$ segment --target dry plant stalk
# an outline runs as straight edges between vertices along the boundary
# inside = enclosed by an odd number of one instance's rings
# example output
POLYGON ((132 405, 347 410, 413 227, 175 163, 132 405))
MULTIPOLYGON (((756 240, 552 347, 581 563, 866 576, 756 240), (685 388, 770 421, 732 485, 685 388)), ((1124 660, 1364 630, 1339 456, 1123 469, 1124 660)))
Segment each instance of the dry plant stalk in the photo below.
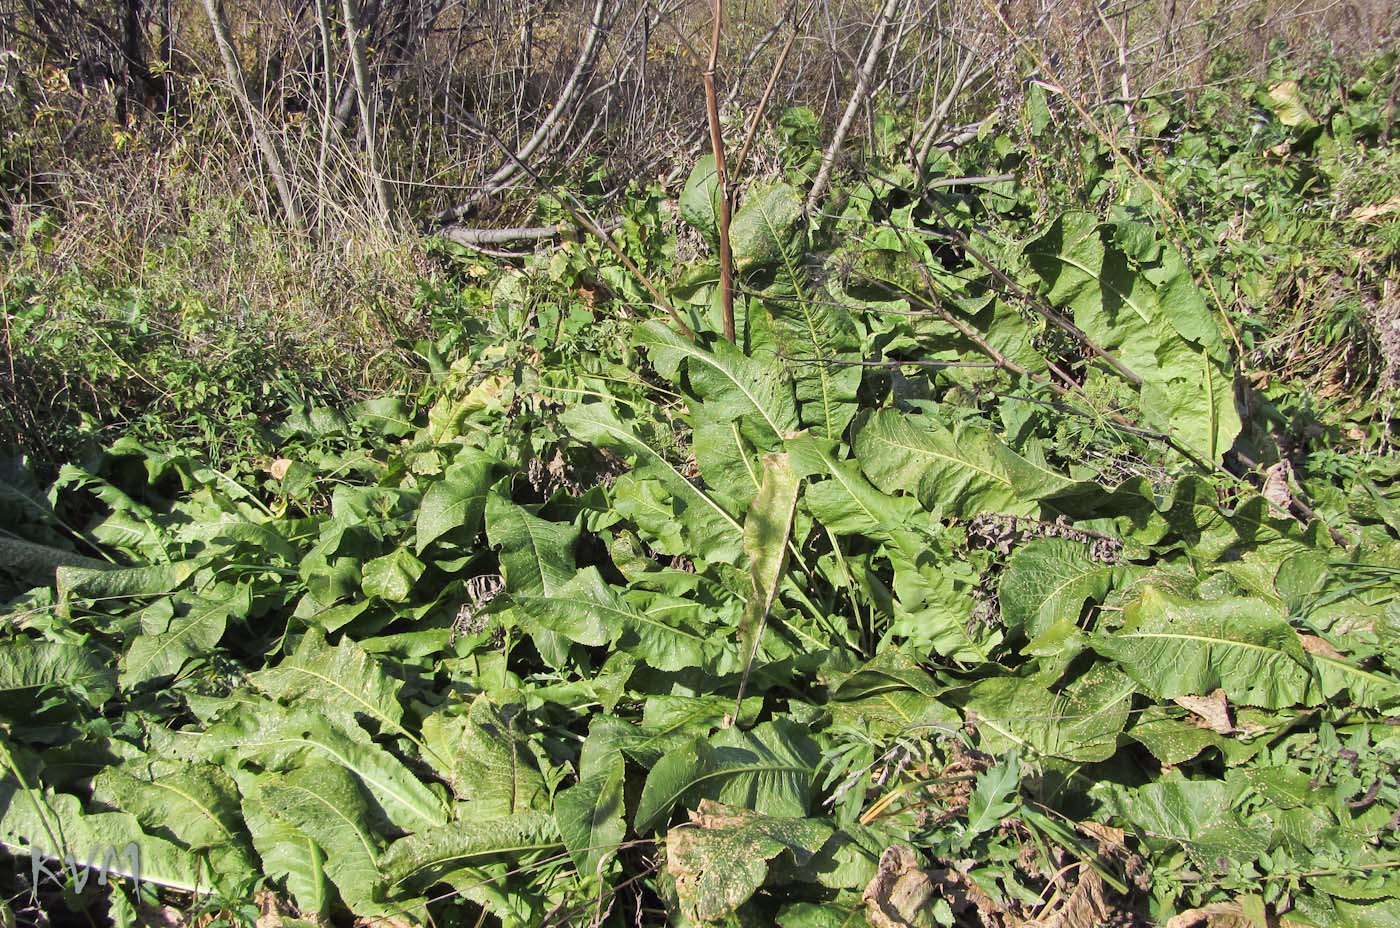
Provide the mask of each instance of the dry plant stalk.
POLYGON ((281 149, 267 127, 261 107, 248 88, 219 0, 202 0, 202 6, 207 17, 228 79, 235 96, 244 110, 257 146, 272 177, 288 219, 297 231, 305 231, 305 220, 299 204, 292 190, 281 149))
POLYGON ((345 22, 347 44, 352 65, 357 104, 371 178, 383 220, 387 224, 392 223, 393 207, 392 193, 380 167, 377 150, 377 131, 373 96, 371 90, 365 44, 356 0, 342 0, 342 9, 345 22))
POLYGON ((816 211, 821 202, 829 183, 836 159, 853 124, 866 98, 874 72, 883 50, 886 32, 902 0, 886 0, 881 9, 876 23, 873 27, 867 54, 857 77, 857 81, 840 122, 824 154, 816 177, 805 204, 805 212, 810 216, 816 211))
POLYGON ((731 343, 736 341, 732 268, 732 253, 730 237, 731 203, 731 191, 726 172, 724 145, 721 131, 715 75, 722 31, 723 0, 713 0, 711 44, 707 66, 703 74, 711 146, 716 168, 716 176, 720 199, 718 220, 720 279, 724 337, 731 343))
MULTIPOLYGON (((793 21, 791 31, 772 69, 756 108, 750 120, 749 125, 734 164, 733 181, 736 185, 744 167, 749 152, 772 96, 775 87, 794 45, 808 18, 815 9, 815 3, 811 3, 800 19, 793 21)), ((785 22, 791 17, 796 7, 795 1, 786 11, 780 23, 785 22)))

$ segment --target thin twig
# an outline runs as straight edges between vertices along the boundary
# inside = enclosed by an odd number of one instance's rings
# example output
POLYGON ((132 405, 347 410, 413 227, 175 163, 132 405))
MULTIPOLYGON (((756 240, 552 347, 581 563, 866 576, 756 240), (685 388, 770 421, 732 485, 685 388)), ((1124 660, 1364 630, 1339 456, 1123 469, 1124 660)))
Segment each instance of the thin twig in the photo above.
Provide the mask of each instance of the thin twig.
MULTIPOLYGON (((814 4, 809 6, 800 19, 794 22, 790 33, 770 73, 762 95, 753 113, 747 131, 735 160, 732 175, 732 182, 737 184, 742 173, 749 152, 769 103, 777 82, 798 36, 814 8, 814 4)), ((789 12, 796 7, 789 6, 789 12)))
POLYGON ((508 158, 463 204, 439 212, 434 218, 440 224, 458 221, 469 214, 478 203, 508 186, 516 174, 540 147, 552 141, 560 129, 563 116, 571 110, 580 87, 595 65, 613 15, 609 8, 611 0, 597 0, 588 31, 585 36, 573 69, 550 110, 525 145, 518 151, 508 149, 508 158))
POLYGON ((367 56, 364 37, 359 19, 359 12, 356 0, 342 0, 342 13, 345 21, 346 39, 351 61, 358 109, 372 184, 378 201, 384 223, 389 226, 393 220, 393 199, 392 192, 381 170, 378 154, 378 146, 375 102, 371 93, 367 56))
POLYGON ((261 107, 261 101, 248 86, 228 28, 220 0, 202 0, 202 5, 209 23, 230 85, 246 116, 256 144, 272 177, 288 219, 298 232, 305 231, 306 226, 304 214, 292 189, 283 153, 276 139, 269 130, 261 107))

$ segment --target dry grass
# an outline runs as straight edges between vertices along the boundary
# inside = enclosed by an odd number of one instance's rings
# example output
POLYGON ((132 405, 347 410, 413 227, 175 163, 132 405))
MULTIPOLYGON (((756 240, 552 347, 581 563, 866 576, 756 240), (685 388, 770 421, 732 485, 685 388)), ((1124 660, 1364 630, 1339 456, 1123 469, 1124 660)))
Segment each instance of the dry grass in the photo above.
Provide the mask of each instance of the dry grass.
MULTIPOLYGON (((437 273, 422 249, 427 217, 457 202, 503 159, 472 121, 517 145, 546 117, 573 64, 593 3, 451 4, 402 65, 383 59, 379 150, 403 211, 387 223, 375 205, 363 144, 351 127, 326 134, 325 68, 312 7, 301 0, 229 5, 233 32, 314 234, 290 232, 251 141, 246 116, 231 100, 197 3, 175 0, 170 110, 159 116, 131 107, 123 122, 107 86, 75 84, 77 72, 25 42, 0 11, 0 119, 0 249, 7 253, 0 302, 22 275, 31 293, 61 289, 79 278, 100 291, 139 290, 159 325, 186 334, 185 317, 196 311, 227 322, 296 375, 328 376, 347 397, 383 389, 406 369, 403 346, 431 329, 418 293, 437 273)), ((1046 0, 907 0, 892 28, 894 51, 879 65, 873 97, 920 125, 948 99, 947 131, 1020 106, 1030 49, 1056 73, 1030 75, 1062 84, 1088 108, 1119 97, 1199 89, 1221 79, 1261 73, 1276 55, 1358 60, 1396 37, 1395 0, 1154 0, 1146 1, 1046 0), (970 61, 972 78, 950 95, 957 72, 970 61)), ((710 0, 618 0, 621 9, 567 131, 534 161, 545 175, 573 181, 593 173, 602 191, 683 175, 703 146, 704 116, 699 87, 710 0)), ((805 25, 776 84, 770 125, 786 105, 809 105, 827 133, 846 105, 877 0, 729 0, 720 76, 725 126, 738 139, 766 82, 788 27, 772 28, 791 9, 805 25)), ((513 225, 532 217, 538 194, 526 184, 485 202, 468 221, 478 225, 513 225)), ((776 138, 765 129, 748 170, 750 179, 777 172, 776 138)), ((869 138, 871 106, 860 114, 852 139, 869 138)), ((347 76, 343 49, 331 50, 335 81, 347 76)), ((203 351, 200 339, 181 335, 185 353, 203 351)))

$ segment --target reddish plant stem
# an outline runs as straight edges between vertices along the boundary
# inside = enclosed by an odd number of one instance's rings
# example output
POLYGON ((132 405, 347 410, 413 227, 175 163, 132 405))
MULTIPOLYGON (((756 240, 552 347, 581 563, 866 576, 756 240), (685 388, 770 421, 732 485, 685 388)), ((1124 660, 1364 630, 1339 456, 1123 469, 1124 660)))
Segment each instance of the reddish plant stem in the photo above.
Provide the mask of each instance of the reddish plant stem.
POLYGON ((723 0, 713 0, 713 13, 710 55, 703 75, 711 146, 715 161, 719 200, 718 232, 719 240, 720 280, 724 336, 731 343, 736 341, 730 229, 731 211, 731 192, 726 171, 724 146, 721 129, 715 76, 721 36, 723 13, 723 0))

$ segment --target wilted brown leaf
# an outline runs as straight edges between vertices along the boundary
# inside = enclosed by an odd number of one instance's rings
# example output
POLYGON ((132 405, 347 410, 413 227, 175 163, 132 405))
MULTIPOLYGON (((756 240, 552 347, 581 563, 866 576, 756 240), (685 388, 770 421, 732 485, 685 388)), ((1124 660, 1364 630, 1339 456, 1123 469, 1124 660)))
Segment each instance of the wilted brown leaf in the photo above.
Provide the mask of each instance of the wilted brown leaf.
POLYGON ((1164 928, 1254 928, 1254 923, 1246 914, 1243 908, 1236 902, 1214 903, 1204 907, 1184 911, 1166 921, 1164 928))
POLYGON ((1360 207, 1350 213, 1349 218, 1354 221, 1365 223, 1377 223, 1384 217, 1391 214, 1400 213, 1400 195, 1399 195, 1384 203, 1370 204, 1360 207))
POLYGON ((1207 696, 1182 696, 1174 699, 1175 703, 1191 712, 1198 723, 1221 735, 1232 735, 1236 730, 1230 715, 1230 710, 1224 689, 1218 689, 1207 696))
POLYGON ((895 845, 886 849, 882 854, 876 875, 867 886, 863 894, 867 919, 874 928, 915 928, 933 924, 929 903, 935 897, 935 887, 928 874, 919 867, 913 850, 901 845, 895 845))
POLYGON ((1293 501, 1293 497, 1290 486, 1291 466, 1287 460, 1281 460, 1267 469, 1261 495, 1272 504, 1285 513, 1289 511, 1293 501))
POLYGON ((1344 659, 1344 655, 1326 640, 1318 636, 1300 632, 1299 637, 1305 651, 1311 654, 1332 659, 1344 659))
POLYGON ((1030 920, 1008 922, 1015 928, 1095 928, 1106 923, 1111 913, 1111 909, 1104 895, 1104 884, 1096 872, 1082 865, 1074 888, 1062 904, 1046 917, 1030 920))

